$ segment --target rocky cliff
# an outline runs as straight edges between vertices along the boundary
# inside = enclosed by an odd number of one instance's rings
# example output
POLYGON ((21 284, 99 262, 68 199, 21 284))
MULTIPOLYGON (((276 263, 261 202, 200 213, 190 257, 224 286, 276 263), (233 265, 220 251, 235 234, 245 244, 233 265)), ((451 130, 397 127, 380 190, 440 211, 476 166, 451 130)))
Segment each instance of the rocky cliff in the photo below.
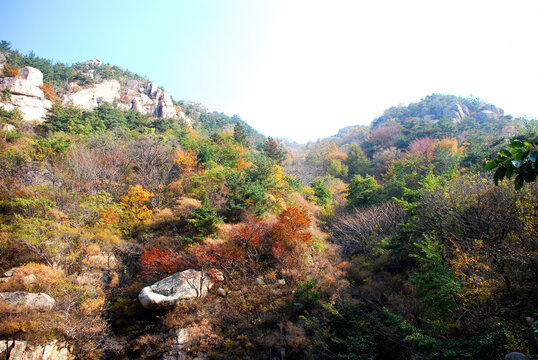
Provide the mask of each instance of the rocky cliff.
MULTIPOLYGON (((129 110, 133 109, 147 115, 163 118, 181 118, 188 122, 192 121, 184 113, 179 105, 174 104, 171 95, 152 82, 145 80, 138 80, 127 77, 119 79, 103 79, 99 76, 94 76, 95 69, 104 66, 99 59, 92 59, 83 64, 87 66, 79 74, 92 80, 83 85, 75 81, 67 82, 63 87, 55 86, 56 93, 63 104, 71 103, 83 109, 92 110, 105 102, 123 110, 129 110)), ((44 121, 47 109, 52 106, 52 102, 47 99, 41 88, 43 84, 43 74, 40 70, 30 66, 21 67, 17 76, 0 76, 0 90, 2 94, 0 101, 0 107, 9 111, 19 108, 25 121, 35 121, 40 122, 44 121)), ((0 71, 5 67, 5 56, 0 56, 0 71)))
POLYGON ((46 99, 44 93, 40 88, 43 84, 43 75, 40 70, 27 66, 19 69, 19 75, 15 77, 0 77, 0 89, 3 95, 0 103, 0 107, 10 111, 16 108, 21 111, 24 120, 30 121, 35 120, 39 122, 43 121, 46 114, 46 110, 51 107, 52 102, 46 99))

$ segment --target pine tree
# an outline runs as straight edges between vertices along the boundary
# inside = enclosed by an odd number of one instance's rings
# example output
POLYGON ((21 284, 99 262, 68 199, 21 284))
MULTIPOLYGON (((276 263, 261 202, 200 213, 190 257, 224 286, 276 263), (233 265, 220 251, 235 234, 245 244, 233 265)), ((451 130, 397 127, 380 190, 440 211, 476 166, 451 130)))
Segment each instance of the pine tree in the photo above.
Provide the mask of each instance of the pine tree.
POLYGON ((246 146, 248 146, 248 141, 244 133, 243 128, 243 127, 240 122, 237 122, 234 127, 234 132, 233 136, 236 142, 241 145, 246 146))
POLYGON ((264 145, 264 151, 267 157, 271 158, 273 160, 278 164, 280 164, 286 159, 286 155, 284 151, 281 147, 276 140, 271 137, 269 137, 266 141, 264 145))

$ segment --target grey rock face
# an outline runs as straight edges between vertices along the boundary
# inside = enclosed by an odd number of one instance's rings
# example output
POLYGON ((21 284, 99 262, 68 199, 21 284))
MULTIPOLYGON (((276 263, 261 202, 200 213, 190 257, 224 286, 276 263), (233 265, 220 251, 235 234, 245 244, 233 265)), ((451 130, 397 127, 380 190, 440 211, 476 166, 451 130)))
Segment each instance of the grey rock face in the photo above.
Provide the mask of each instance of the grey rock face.
POLYGON ((44 293, 37 293, 39 294, 25 292, 21 291, 15 292, 6 292, 0 293, 0 301, 8 304, 14 306, 21 306, 32 309, 37 310, 45 311, 50 310, 54 307, 55 301, 52 297, 44 293))
POLYGON ((169 309, 174 307, 177 303, 181 301, 205 296, 212 287, 214 283, 210 274, 195 270, 191 269, 179 272, 157 282, 150 286, 144 287, 138 296, 140 303, 144 308, 153 309, 169 309))

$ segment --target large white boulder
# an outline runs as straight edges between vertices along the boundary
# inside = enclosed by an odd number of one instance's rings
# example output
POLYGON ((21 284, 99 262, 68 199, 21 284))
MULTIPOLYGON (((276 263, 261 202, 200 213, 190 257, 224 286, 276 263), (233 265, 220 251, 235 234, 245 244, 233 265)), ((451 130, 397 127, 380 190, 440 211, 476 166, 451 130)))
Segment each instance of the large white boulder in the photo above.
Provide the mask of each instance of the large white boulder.
POLYGON ((44 92, 38 87, 43 85, 43 74, 38 69, 28 66, 19 69, 19 77, 4 77, 0 82, 0 90, 8 89, 13 94, 22 95, 44 99, 44 92))
POLYGON ((47 294, 43 293, 31 293, 20 291, 15 292, 4 292, 0 293, 0 302, 3 302, 13 306, 20 306, 35 310, 39 310, 43 311, 50 310, 54 307, 55 303, 55 299, 47 294))
MULTIPOLYGON (((157 282, 150 286, 144 287, 138 296, 140 302, 144 308, 153 309, 166 309, 173 308, 177 303, 181 301, 205 296, 214 284, 213 276, 207 272, 202 273, 201 271, 190 269, 184 271, 178 272, 168 277, 157 282)), ((216 277, 218 280, 222 280, 222 274, 218 273, 216 277)))

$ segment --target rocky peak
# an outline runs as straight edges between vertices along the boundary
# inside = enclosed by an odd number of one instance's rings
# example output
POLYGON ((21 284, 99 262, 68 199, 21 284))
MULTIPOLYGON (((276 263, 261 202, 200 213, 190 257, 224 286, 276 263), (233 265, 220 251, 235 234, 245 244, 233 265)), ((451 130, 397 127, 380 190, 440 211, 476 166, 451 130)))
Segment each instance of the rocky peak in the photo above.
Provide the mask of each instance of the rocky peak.
POLYGON ((84 64, 95 65, 102 65, 102 61, 98 58, 97 57, 92 59, 86 61, 85 63, 84 61, 84 64))

